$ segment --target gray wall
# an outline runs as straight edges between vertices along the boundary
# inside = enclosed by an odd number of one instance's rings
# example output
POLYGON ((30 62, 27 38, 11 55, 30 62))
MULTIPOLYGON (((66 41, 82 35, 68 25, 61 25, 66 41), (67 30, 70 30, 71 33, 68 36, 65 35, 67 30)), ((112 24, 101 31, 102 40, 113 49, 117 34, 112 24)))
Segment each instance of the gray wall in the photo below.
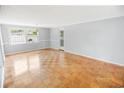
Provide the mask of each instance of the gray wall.
POLYGON ((122 65, 124 65, 124 17, 119 17, 117 18, 105 19, 105 20, 90 22, 78 24, 72 25, 65 27, 65 50, 81 55, 85 55, 89 56, 106 60, 110 61, 110 62, 122 65))
MULTIPOLYGON (((27 51, 40 49, 45 48, 49 48, 50 46, 50 30, 47 28, 38 28, 40 33, 39 34, 39 42, 37 43, 24 44, 16 45, 9 45, 9 35, 7 34, 9 34, 7 29, 9 28, 7 27, 14 27, 12 26, 16 27, 20 27, 19 26, 9 25, 2 25, 2 32, 4 44, 5 50, 5 54, 9 54, 19 52, 27 51)), ((26 28, 28 27, 22 26, 20 26, 26 28)))
POLYGON ((59 28, 52 28, 50 32, 50 38, 51 44, 50 42, 51 48, 56 48, 56 49, 60 48, 60 37, 59 28))

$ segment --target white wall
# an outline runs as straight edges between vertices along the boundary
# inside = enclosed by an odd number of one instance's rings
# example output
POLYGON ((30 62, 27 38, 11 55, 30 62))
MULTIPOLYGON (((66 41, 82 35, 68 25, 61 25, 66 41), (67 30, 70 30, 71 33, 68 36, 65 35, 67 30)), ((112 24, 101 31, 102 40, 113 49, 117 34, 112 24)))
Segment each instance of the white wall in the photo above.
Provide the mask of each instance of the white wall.
POLYGON ((117 17, 119 18, 114 18, 98 21, 83 23, 69 26, 65 27, 65 50, 70 51, 70 52, 82 55, 85 55, 97 58, 101 58, 102 59, 107 60, 113 63, 124 65, 124 17, 117 17))
MULTIPOLYGON (((4 44, 5 50, 5 54, 9 54, 19 52, 27 51, 40 49, 45 48, 49 48, 50 46, 50 30, 47 28, 38 28, 39 32, 40 32, 39 35, 39 42, 37 43, 24 44, 16 45, 9 45, 9 35, 7 34, 9 34, 7 29, 9 28, 7 27, 14 27, 12 26, 16 27, 20 27, 19 26, 9 25, 2 25, 2 32, 4 44)), ((22 27, 26 28, 27 27, 21 26, 22 27)))
MULTIPOLYGON (((2 64, 3 62, 2 57, 1 44, 1 37, 0 39, 0 88, 1 86, 2 81, 1 83, 2 80, 2 64)), ((1 31, 1 24, 0 26, 0 33, 1 31)))
POLYGON ((4 62, 4 57, 3 46, 2 41, 1 28, 1 24, 0 27, 0 87, 3 87, 3 77, 4 76, 3 73, 4 75, 3 70, 4 66, 3 68, 4 62))

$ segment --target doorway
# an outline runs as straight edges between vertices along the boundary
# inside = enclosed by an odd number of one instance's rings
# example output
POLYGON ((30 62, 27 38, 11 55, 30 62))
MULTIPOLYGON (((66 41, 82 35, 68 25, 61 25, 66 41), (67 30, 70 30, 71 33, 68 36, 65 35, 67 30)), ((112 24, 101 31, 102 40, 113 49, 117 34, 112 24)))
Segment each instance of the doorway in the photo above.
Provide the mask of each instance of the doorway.
POLYGON ((63 50, 64 52, 64 30, 61 30, 60 33, 60 50, 63 50))

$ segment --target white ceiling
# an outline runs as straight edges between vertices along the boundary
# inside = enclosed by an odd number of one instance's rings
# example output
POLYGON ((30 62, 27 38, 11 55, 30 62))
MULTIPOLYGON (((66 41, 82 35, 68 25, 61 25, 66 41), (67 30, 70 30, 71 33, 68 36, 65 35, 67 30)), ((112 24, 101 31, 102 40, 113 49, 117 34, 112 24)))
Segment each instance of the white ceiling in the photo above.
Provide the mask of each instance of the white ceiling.
POLYGON ((25 25, 30 25, 35 26, 35 25, 39 26, 48 27, 55 27, 60 26, 73 24, 77 23, 90 21, 99 20, 107 18, 115 17, 124 16, 124 6, 44 6, 42 5, 38 6, 34 5, 36 6, 29 5, 25 6, 24 5, 18 6, 12 5, 10 6, 1 6, 0 9, 0 22, 3 23, 8 24, 25 25))

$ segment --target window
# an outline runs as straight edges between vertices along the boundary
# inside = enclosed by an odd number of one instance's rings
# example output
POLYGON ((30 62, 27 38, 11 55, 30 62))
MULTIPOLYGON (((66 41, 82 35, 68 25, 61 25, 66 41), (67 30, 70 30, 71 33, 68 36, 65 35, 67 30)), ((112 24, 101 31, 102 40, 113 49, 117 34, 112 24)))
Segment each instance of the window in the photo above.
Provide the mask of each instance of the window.
POLYGON ((9 37, 10 43, 9 41, 10 45, 13 45, 24 44, 38 42, 39 33, 37 29, 35 28, 29 29, 31 28, 10 28, 9 30, 10 34, 9 37))

